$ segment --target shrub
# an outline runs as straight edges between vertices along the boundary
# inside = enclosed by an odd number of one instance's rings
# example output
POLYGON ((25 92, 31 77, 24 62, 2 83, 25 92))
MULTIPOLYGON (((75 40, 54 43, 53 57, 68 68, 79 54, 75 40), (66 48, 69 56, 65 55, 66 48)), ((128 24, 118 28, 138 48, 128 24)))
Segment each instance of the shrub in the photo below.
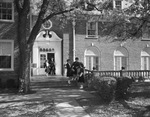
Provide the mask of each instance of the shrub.
POLYGON ((85 76, 88 87, 89 88, 93 88, 97 90, 101 98, 105 101, 109 102, 113 100, 115 98, 117 100, 123 99, 127 99, 130 86, 131 86, 134 80, 132 78, 125 76, 127 77, 117 77, 105 76, 101 76, 101 77, 96 75, 90 74, 86 74, 85 76))
POLYGON ((128 94, 129 90, 129 89, 133 82, 133 79, 129 77, 119 77, 115 79, 117 80, 116 90, 116 95, 115 93, 116 97, 115 95, 116 99, 116 100, 125 99, 127 99, 129 92, 128 94))
POLYGON ((93 88, 97 90, 101 98, 106 102, 110 102, 114 99, 116 84, 116 79, 112 77, 107 77, 93 76, 93 78, 91 80, 91 84, 93 88))

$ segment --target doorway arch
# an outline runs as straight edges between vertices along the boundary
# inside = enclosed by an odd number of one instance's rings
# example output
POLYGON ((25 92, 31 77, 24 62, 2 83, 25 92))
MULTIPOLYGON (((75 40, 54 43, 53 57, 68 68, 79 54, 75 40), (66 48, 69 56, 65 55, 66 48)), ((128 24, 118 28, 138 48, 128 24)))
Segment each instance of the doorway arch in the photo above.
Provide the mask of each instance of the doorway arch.
POLYGON ((45 75, 45 72, 44 63, 46 59, 50 60, 52 58, 54 59, 56 71, 55 70, 57 76, 58 75, 62 75, 62 52, 61 50, 62 46, 61 41, 62 43, 62 39, 58 37, 56 33, 52 31, 46 30, 44 30, 40 32, 39 33, 37 36, 33 46, 32 63, 36 65, 34 66, 36 67, 32 68, 33 75, 45 75), (48 35, 49 33, 51 36, 48 35), (45 35, 46 33, 47 35, 45 35))

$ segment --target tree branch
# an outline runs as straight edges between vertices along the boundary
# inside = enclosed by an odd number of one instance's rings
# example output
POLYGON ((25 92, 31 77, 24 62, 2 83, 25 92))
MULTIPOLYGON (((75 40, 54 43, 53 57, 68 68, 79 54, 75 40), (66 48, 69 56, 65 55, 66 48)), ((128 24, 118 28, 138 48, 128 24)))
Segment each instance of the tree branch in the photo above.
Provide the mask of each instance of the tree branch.
POLYGON ((75 8, 73 8, 71 9, 62 11, 55 13, 53 13, 48 16, 44 19, 43 18, 43 23, 47 20, 53 17, 54 16, 62 14, 73 11, 75 8))
POLYGON ((30 10, 30 1, 28 0, 24 0, 23 7, 23 12, 26 14, 28 14, 30 10))
POLYGON ((14 0, 14 4, 16 5, 17 12, 21 12, 22 10, 22 8, 20 4, 20 0, 14 0))
POLYGON ((43 0, 43 1, 40 12, 38 16, 38 18, 30 34, 30 36, 27 42, 27 45, 28 43, 30 47, 32 47, 37 35, 38 34, 40 29, 43 22, 44 16, 48 7, 50 1, 48 0, 43 0))

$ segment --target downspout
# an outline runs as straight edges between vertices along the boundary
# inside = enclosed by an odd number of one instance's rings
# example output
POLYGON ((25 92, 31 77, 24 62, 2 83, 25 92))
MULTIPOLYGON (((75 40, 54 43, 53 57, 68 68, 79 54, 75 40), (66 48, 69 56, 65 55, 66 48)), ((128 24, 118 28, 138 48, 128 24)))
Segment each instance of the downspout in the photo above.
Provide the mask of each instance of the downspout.
POLYGON ((75 53, 76 49, 75 46, 76 48, 75 41, 75 25, 76 23, 74 17, 72 23, 72 29, 73 27, 72 31, 73 29, 73 61, 75 61, 75 53))
MULTIPOLYGON (((30 79, 33 75, 33 67, 32 69, 33 65, 32 67, 33 60, 32 56, 33 58, 32 54, 33 56, 33 47, 30 53, 31 54, 30 59, 30 79)), ((30 32, 31 34, 32 26, 32 16, 31 7, 30 10, 29 17, 30 15, 29 20, 30 32)))

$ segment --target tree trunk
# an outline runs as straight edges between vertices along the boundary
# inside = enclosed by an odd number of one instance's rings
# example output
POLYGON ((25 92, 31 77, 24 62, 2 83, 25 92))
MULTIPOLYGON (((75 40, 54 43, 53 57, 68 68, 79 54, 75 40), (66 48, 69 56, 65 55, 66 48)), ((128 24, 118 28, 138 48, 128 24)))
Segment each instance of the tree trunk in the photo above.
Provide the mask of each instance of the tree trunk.
POLYGON ((27 37, 26 32, 27 34, 26 26, 27 28, 26 24, 27 26, 27 14, 20 13, 18 17, 18 39, 19 47, 20 57, 19 61, 20 59, 19 70, 19 82, 20 80, 19 88, 19 92, 22 93, 28 93, 30 90, 30 60, 31 54, 30 56, 31 49, 30 45, 27 44, 27 37))
POLYGON ((20 83, 19 92, 28 93, 30 90, 30 49, 26 48, 27 49, 23 48, 22 47, 22 51, 20 51, 20 76, 19 74, 20 83))

